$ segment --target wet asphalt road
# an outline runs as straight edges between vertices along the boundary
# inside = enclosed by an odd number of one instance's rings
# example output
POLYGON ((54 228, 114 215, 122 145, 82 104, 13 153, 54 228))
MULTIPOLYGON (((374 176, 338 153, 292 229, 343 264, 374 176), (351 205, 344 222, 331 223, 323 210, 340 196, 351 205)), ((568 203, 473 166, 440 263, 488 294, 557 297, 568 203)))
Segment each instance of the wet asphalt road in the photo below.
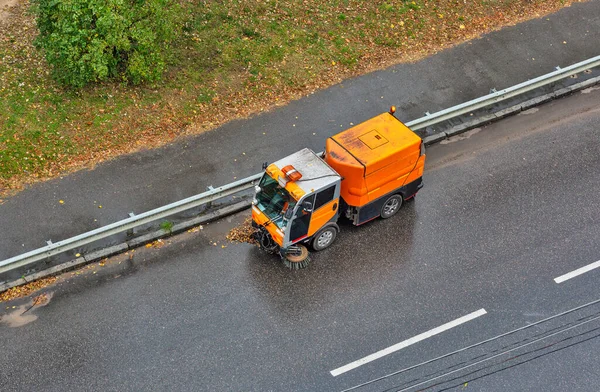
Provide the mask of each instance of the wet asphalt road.
POLYGON ((600 380, 598 365, 600 306, 597 302, 530 328, 495 339, 491 338, 599 299, 600 268, 559 284, 552 279, 600 259, 600 89, 588 90, 429 148, 424 189, 392 219, 375 221, 358 228, 345 224, 334 246, 313 256, 313 263, 306 270, 290 271, 251 245, 227 243, 223 235, 246 217, 243 213, 172 239, 162 249, 142 248, 133 255, 123 255, 76 276, 69 275, 47 291, 49 303, 21 315, 31 304, 30 297, 2 305, 0 328, 0 383, 2 391, 138 391, 142 390, 247 391, 339 391, 384 377, 355 391, 412 390, 416 388, 486 391, 525 390, 564 391, 597 391, 600 380), (329 371, 481 309, 487 314, 333 378, 329 371), (486 343, 391 376, 384 376, 489 339, 486 343))
MULTIPOLYGON (((37 184, 0 204, 0 261, 46 245, 47 240, 58 241, 128 217, 129 212, 140 213, 203 192, 210 185, 218 186, 257 173, 264 161, 272 161, 306 146, 320 152, 326 138, 345 128, 385 111, 392 105, 398 106, 397 116, 404 121, 420 118, 427 110, 432 113, 487 94, 491 88, 502 89, 552 71, 557 66, 566 66, 597 55, 600 38, 600 1, 594 0, 584 3, 577 3, 552 15, 500 30, 411 64, 402 64, 350 80, 249 120, 235 121, 205 134, 183 140, 163 148, 125 156, 97 167, 90 171, 83 171, 55 180, 37 184)), ((75 250, 71 254, 93 251, 92 247, 75 250)))

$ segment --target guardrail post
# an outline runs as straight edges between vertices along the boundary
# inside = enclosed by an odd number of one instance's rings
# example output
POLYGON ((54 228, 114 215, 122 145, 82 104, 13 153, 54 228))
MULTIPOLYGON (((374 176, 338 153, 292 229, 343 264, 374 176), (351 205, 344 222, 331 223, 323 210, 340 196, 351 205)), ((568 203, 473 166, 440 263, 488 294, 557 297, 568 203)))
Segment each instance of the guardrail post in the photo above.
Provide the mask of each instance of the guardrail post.
MULTIPOLYGON (((54 245, 53 244, 52 240, 47 240, 46 242, 48 246, 54 245)), ((50 256, 48 256, 45 261, 46 264, 49 264, 51 261, 50 256)), ((31 272, 30 271, 29 269, 27 273, 31 272)))
MULTIPOLYGON (((133 237, 134 233, 134 228, 132 228, 126 231, 126 236, 129 237, 133 237)), ((131 212, 128 214, 130 218, 132 218, 136 215, 132 212, 131 212)))
MULTIPOLYGON (((214 187, 212 185, 208 185, 210 186, 207 186, 207 190, 210 191, 214 191, 214 187)), ((212 201, 209 201, 206 205, 208 209, 212 208, 212 201)))

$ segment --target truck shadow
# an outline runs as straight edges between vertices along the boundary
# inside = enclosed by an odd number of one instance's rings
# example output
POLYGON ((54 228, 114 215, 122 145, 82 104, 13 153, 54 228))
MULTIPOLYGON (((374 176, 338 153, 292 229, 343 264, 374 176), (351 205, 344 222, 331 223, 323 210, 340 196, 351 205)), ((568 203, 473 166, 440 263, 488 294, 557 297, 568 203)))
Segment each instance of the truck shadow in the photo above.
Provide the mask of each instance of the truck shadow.
POLYGON ((398 290, 407 269, 417 258, 413 248, 415 227, 418 223, 418 214, 415 201, 408 201, 396 215, 388 219, 377 219, 357 227, 344 218, 339 221, 340 231, 334 244, 320 252, 311 252, 311 262, 306 269, 298 270, 291 270, 285 267, 277 255, 269 255, 256 248, 249 251, 245 265, 258 291, 274 312, 285 317, 291 317, 322 309, 326 305, 350 300, 357 295, 367 295, 373 288, 394 290, 393 295, 399 295, 398 290))

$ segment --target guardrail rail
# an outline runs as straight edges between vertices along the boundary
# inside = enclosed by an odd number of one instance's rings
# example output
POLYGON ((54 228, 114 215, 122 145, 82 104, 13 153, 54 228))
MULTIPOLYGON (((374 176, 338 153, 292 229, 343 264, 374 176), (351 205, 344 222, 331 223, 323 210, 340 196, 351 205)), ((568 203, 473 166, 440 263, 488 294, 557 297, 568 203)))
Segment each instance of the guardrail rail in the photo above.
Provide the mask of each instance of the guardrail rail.
MULTIPOLYGON (((260 173, 237 181, 170 204, 99 228, 55 243, 50 243, 46 246, 5 260, 0 261, 0 274, 20 268, 50 257, 94 242, 116 234, 124 232, 149 223, 239 192, 252 188, 255 181, 260 178, 262 173, 260 173)), ((550 84, 595 67, 600 66, 600 55, 564 68, 557 67, 555 71, 519 84, 432 114, 427 114, 423 117, 406 123, 412 130, 420 130, 476 110, 511 98, 550 84)))

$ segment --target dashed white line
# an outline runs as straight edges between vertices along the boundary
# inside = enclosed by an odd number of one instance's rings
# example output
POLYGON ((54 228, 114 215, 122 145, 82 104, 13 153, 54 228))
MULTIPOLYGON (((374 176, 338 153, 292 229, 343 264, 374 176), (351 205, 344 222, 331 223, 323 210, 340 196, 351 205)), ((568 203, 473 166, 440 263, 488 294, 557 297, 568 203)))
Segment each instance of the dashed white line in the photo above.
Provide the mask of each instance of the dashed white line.
POLYGON ((561 283, 565 281, 592 270, 596 268, 600 267, 600 261, 598 261, 593 263, 586 266, 580 268, 564 275, 558 277, 553 280, 557 283, 561 283))
POLYGON ((363 365, 412 345, 428 338, 441 333, 452 328, 472 320, 487 313, 484 308, 447 323, 394 345, 338 368, 329 372, 335 377, 363 365))

